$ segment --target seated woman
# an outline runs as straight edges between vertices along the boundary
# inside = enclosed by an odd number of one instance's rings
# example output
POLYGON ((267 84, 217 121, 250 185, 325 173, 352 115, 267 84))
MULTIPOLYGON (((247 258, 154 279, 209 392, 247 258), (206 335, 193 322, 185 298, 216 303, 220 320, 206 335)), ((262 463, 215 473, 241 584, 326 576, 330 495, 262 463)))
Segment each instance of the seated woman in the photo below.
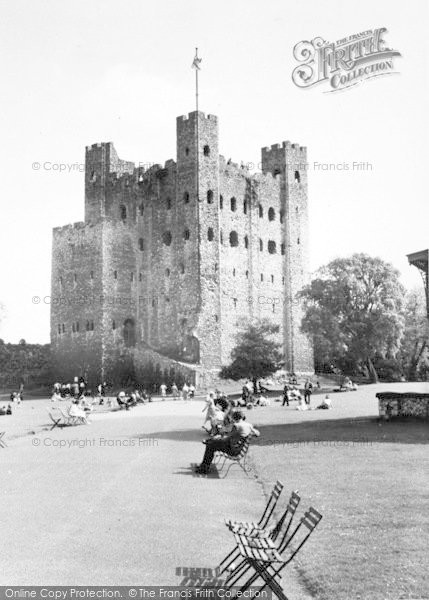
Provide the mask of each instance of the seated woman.
POLYGON ((89 424, 85 410, 81 407, 79 403, 73 402, 70 407, 69 410, 69 415, 78 419, 83 423, 88 424, 89 424))
POLYGON ((229 434, 219 437, 212 438, 204 441, 206 448, 202 462, 196 469, 196 472, 200 474, 206 474, 208 473, 216 451, 220 450, 232 456, 236 456, 241 450, 243 441, 252 435, 259 436, 260 432, 249 423, 245 422, 245 417, 241 411, 237 411, 232 414, 233 424, 233 429, 229 434))

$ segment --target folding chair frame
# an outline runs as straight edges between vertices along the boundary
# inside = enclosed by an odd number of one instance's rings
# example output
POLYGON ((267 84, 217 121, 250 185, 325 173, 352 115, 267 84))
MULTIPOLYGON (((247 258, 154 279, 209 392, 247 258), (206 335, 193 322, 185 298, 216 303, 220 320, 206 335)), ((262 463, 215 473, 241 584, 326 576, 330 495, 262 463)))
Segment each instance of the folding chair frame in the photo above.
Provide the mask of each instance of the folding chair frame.
MULTIPOLYGON (((253 569, 254 573, 240 588, 240 592, 245 592, 260 576, 265 583, 260 592, 268 586, 281 600, 287 600, 280 583, 281 579, 281 572, 293 559, 303 546, 322 518, 322 515, 311 506, 301 519, 291 536, 283 535, 283 538, 276 551, 269 555, 269 552, 248 552, 254 556, 248 556, 244 551, 244 559, 248 566, 253 569), (303 525, 308 529, 301 541, 291 554, 287 559, 283 559, 282 555, 288 548, 303 525), (274 567, 277 562, 280 566, 274 567)), ((237 568, 233 574, 234 578, 230 585, 225 588, 229 589, 236 580, 237 568)), ((240 572, 239 578, 248 570, 240 572)), ((245 548, 241 548, 241 554, 245 548)), ((226 584, 230 581, 229 577, 226 584)))

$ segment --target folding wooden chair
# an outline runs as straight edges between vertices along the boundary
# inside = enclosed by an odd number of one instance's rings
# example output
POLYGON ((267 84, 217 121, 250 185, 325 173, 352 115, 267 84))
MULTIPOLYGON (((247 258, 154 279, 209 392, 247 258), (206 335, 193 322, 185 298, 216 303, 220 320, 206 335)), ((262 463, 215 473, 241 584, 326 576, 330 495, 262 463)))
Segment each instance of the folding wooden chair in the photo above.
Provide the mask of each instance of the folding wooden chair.
POLYGON ((76 418, 65 412, 63 409, 59 408, 58 409, 63 417, 64 423, 65 425, 70 426, 76 424, 76 418))
POLYGON ((250 443, 250 436, 243 439, 239 448, 239 450, 236 455, 231 455, 226 452, 220 450, 216 451, 215 456, 214 463, 217 465, 219 473, 222 471, 227 461, 230 463, 224 476, 225 479, 228 474, 230 469, 234 464, 238 465, 247 475, 246 460, 250 443))
POLYGON ((52 427, 51 425, 50 431, 51 431, 56 427, 62 428, 65 424, 62 420, 62 415, 58 416, 59 415, 53 415, 50 409, 47 409, 48 414, 52 422, 52 427))
MULTIPOLYGON (((289 537, 285 534, 276 548, 267 548, 257 547, 259 539, 250 540, 244 536, 236 535, 236 539, 240 554, 253 571, 253 575, 241 585, 240 592, 247 590, 259 577, 265 582, 260 592, 267 587, 281 600, 288 600, 281 585, 281 572, 293 559, 303 546, 322 518, 321 514, 311 506, 301 519, 294 531, 289 537)), ((226 589, 230 589, 238 580, 235 578, 227 580, 226 589)))
POLYGON ((286 508, 276 525, 272 530, 268 529, 252 530, 248 536, 243 530, 233 533, 236 541, 236 546, 232 552, 222 561, 221 566, 230 558, 229 562, 222 567, 221 573, 230 568, 230 572, 226 581, 234 583, 240 579, 250 568, 245 556, 242 556, 239 548, 240 544, 259 550, 273 550, 277 549, 276 542, 280 535, 283 541, 287 538, 295 514, 300 502, 300 497, 296 491, 292 491, 286 508), (233 564, 237 558, 241 559, 237 566, 233 564))
POLYGON ((258 522, 252 522, 234 521, 230 519, 225 521, 226 526, 234 533, 242 533, 247 535, 251 535, 254 533, 267 528, 269 522, 273 514, 284 486, 280 481, 277 481, 273 489, 263 512, 258 522))
MULTIPOLYGON (((267 527, 272 516, 284 486, 280 481, 277 481, 273 489, 265 506, 265 508, 258 522, 235 521, 230 519, 224 521, 226 525, 233 533, 245 533, 248 535, 256 535, 267 527)), ((222 561, 219 566, 221 568, 224 563, 232 556, 237 554, 237 548, 235 547, 222 561)), ((223 572, 228 567, 226 567, 220 572, 223 572)))

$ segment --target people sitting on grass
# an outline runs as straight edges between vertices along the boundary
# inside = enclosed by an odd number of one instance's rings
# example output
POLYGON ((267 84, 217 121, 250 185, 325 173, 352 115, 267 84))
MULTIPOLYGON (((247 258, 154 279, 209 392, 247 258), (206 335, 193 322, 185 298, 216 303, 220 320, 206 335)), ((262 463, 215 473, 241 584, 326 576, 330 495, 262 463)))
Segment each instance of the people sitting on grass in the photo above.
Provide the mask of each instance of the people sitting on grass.
POLYGON ((358 387, 357 384, 352 382, 352 380, 348 377, 346 377, 339 388, 334 389, 335 392, 356 391, 357 391, 358 387))
POLYGON ((131 398, 127 397, 124 391, 120 391, 116 399, 118 404, 121 409, 124 408, 127 410, 129 410, 131 403, 131 398))
POLYGON ((216 451, 222 451, 231 456, 237 456, 240 452, 246 439, 252 436, 259 436, 260 432, 255 428, 250 423, 246 422, 244 414, 240 411, 236 411, 232 414, 233 426, 232 431, 226 435, 214 437, 204 441, 206 447, 202 462, 196 469, 196 473, 201 474, 206 474, 208 473, 216 451))
POLYGON ((0 409, 0 416, 5 415, 12 415, 12 407, 10 403, 6 406, 6 405, 1 406, 0 409))
POLYGON ((320 409, 331 409, 332 407, 331 401, 329 397, 329 395, 326 395, 324 399, 320 405, 315 408, 320 409))

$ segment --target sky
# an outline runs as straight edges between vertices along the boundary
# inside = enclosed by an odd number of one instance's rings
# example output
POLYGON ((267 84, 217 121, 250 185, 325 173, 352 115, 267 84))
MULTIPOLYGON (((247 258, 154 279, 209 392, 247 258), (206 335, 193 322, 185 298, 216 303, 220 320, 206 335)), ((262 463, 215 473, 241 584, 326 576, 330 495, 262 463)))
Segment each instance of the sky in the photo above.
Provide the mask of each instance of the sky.
POLYGON ((194 73, 191 66, 196 46, 202 58, 200 77, 200 110, 219 116, 221 154, 238 162, 260 162, 260 148, 288 140, 308 147, 310 239, 310 266, 312 271, 336 257, 365 252, 391 262, 401 273, 402 282, 410 288, 422 285, 418 271, 407 263, 406 255, 429 247, 429 204, 426 198, 428 161, 428 2, 421 0, 406 3, 381 0, 352 4, 337 0, 318 1, 272 0, 194 0, 145 2, 136 0, 46 1, 0 0, 1 99, 0 124, 1 128, 0 163, 2 171, 0 257, 0 303, 4 306, 0 337, 8 342, 49 343, 49 304, 52 228, 84 219, 84 181, 83 168, 85 145, 112 140, 121 158, 139 163, 162 163, 175 156, 175 117, 194 110, 194 73), (342 92, 328 93, 329 83, 302 89, 293 84, 291 74, 298 64, 292 53, 296 43, 318 37, 331 41, 385 26, 385 44, 402 54, 394 59, 395 75, 373 78, 342 92), (354 161, 368 164, 367 169, 353 169, 354 161), (323 167, 319 165, 348 165, 348 169, 323 167), (42 299, 38 305, 31 300, 36 296, 42 299))

